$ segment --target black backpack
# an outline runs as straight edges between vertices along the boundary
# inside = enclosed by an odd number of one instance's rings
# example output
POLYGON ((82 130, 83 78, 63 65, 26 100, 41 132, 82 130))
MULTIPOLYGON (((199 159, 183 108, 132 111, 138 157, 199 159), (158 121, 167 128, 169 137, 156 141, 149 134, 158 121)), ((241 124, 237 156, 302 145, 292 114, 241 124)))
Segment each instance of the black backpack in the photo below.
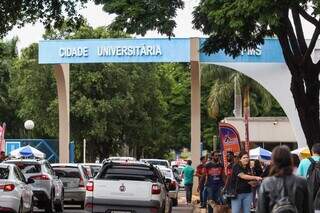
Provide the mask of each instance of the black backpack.
POLYGON ((319 210, 320 208, 320 189, 319 191, 320 185, 320 161, 317 161, 317 162, 312 158, 308 158, 311 163, 311 164, 308 169, 307 174, 307 180, 310 197, 313 201, 315 210, 319 210))
MULTIPOLYGON (((296 207, 290 199, 288 193, 288 191, 286 185, 285 177, 283 177, 283 183, 284 195, 279 198, 281 199, 278 199, 272 209, 271 213, 298 213, 298 211, 296 207)), ((294 193, 295 191, 295 183, 294 185, 294 193)))

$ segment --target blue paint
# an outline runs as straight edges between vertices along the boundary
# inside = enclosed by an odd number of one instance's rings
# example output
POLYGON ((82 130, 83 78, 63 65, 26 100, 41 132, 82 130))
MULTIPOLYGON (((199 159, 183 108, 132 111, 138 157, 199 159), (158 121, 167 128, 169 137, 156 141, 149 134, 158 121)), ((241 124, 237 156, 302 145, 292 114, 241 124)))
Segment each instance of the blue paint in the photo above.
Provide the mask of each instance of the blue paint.
MULTIPOLYGON (((200 61, 203 63, 208 63, 212 62, 219 63, 235 63, 239 62, 246 63, 285 63, 281 47, 277 39, 265 39, 265 41, 264 45, 262 45, 256 50, 248 50, 243 52, 243 54, 235 58, 226 55, 223 50, 222 50, 215 54, 209 55, 208 55, 204 53, 200 53, 200 61)), ((200 42, 200 46, 204 43, 205 39, 201 39, 200 42)))
MULTIPOLYGON (((167 39, 94 39, 72 40, 52 40, 40 41, 39 46, 39 64, 57 64, 80 63, 139 63, 162 62, 190 62, 190 38, 177 38, 167 39)), ((266 39, 265 44, 256 50, 249 50, 238 57, 234 59, 232 57, 225 55, 224 51, 221 51, 216 54, 208 55, 204 53, 200 52, 200 62, 205 63, 220 63, 227 62, 234 63, 238 62, 247 63, 285 63, 280 45, 277 39, 266 39)), ((201 46, 205 40, 205 37, 199 40, 201 46)))
POLYGON ((20 141, 10 141, 12 142, 6 141, 6 147, 5 151, 6 155, 9 155, 10 152, 21 147, 21 145, 20 141))
POLYGON ((76 63, 136 63, 159 62, 190 62, 190 39, 85 39, 83 40, 54 40, 40 41, 39 46, 39 64, 53 64, 76 63), (99 56, 99 48, 104 47, 115 48, 119 47, 120 49, 119 53, 129 52, 120 48, 149 47, 159 47, 161 51, 161 54, 157 53, 153 50, 151 55, 148 51, 143 54, 140 50, 141 55, 127 55, 123 54, 107 56, 99 56), (74 48, 80 48, 80 57, 62 57, 64 50, 63 48, 69 48, 74 50, 74 48))

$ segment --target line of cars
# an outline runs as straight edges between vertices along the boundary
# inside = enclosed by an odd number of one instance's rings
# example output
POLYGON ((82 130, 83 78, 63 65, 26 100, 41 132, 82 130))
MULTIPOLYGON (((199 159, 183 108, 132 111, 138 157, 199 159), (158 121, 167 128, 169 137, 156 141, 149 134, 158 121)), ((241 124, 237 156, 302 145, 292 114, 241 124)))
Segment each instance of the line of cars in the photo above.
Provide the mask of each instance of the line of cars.
POLYGON ((84 204, 86 189, 86 185, 88 181, 96 171, 99 164, 84 165, 80 164, 49 164, 48 160, 38 159, 12 159, 4 161, 0 165, 0 212, 33 212, 33 205, 40 209, 44 209, 47 213, 64 211, 64 204, 77 204, 84 208, 84 204))
POLYGON ((7 160, 0 164, 0 212, 33 212, 34 206, 47 212, 64 212, 64 204, 78 204, 88 212, 128 213, 147 212, 156 212, 167 213, 172 211, 172 206, 178 205, 179 180, 177 176, 170 167, 168 161, 159 159, 142 159, 139 161, 133 158, 127 157, 112 157, 100 164, 49 164, 48 160, 34 159, 15 159, 7 160))

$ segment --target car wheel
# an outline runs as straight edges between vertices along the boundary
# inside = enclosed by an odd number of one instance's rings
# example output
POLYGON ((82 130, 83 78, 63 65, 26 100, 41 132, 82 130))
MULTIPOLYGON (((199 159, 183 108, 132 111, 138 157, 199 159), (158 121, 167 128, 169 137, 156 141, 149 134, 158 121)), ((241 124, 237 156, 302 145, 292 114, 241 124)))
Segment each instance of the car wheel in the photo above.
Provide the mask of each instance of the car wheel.
POLYGON ((84 207, 84 203, 81 204, 81 209, 84 209, 85 205, 84 207))
POLYGON ((49 199, 47 204, 45 210, 46 213, 53 213, 54 211, 54 193, 52 193, 51 196, 51 198, 49 199))
POLYGON ((177 206, 178 204, 178 200, 179 199, 175 198, 173 199, 172 200, 172 206, 177 206))
POLYGON ((63 213, 64 211, 64 200, 63 195, 57 204, 56 202, 55 209, 56 213, 63 213))

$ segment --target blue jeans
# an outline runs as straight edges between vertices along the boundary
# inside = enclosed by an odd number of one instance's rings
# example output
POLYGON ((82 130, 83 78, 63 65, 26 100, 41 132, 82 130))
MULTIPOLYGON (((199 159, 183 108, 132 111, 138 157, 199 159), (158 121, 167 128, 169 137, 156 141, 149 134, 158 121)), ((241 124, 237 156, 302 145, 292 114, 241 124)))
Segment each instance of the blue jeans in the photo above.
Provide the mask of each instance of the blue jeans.
MULTIPOLYGON (((221 194, 221 190, 222 186, 220 187, 206 187, 207 192, 208 200, 212 200, 216 203, 218 204, 222 204, 223 202, 221 194)), ((213 213, 213 210, 211 206, 209 204, 208 206, 208 213, 213 213)))
POLYGON ((192 192, 193 184, 185 184, 185 188, 186 196, 187 203, 191 203, 192 199, 192 192))
POLYGON ((232 209, 232 213, 239 213, 240 211, 240 209, 242 209, 242 213, 250 213, 250 209, 252 200, 252 193, 240 193, 242 194, 238 194, 236 199, 232 199, 231 202, 232 209))
POLYGON ((206 189, 204 185, 201 185, 199 188, 200 200, 200 204, 201 206, 205 206, 206 204, 207 198, 207 194, 206 189))

